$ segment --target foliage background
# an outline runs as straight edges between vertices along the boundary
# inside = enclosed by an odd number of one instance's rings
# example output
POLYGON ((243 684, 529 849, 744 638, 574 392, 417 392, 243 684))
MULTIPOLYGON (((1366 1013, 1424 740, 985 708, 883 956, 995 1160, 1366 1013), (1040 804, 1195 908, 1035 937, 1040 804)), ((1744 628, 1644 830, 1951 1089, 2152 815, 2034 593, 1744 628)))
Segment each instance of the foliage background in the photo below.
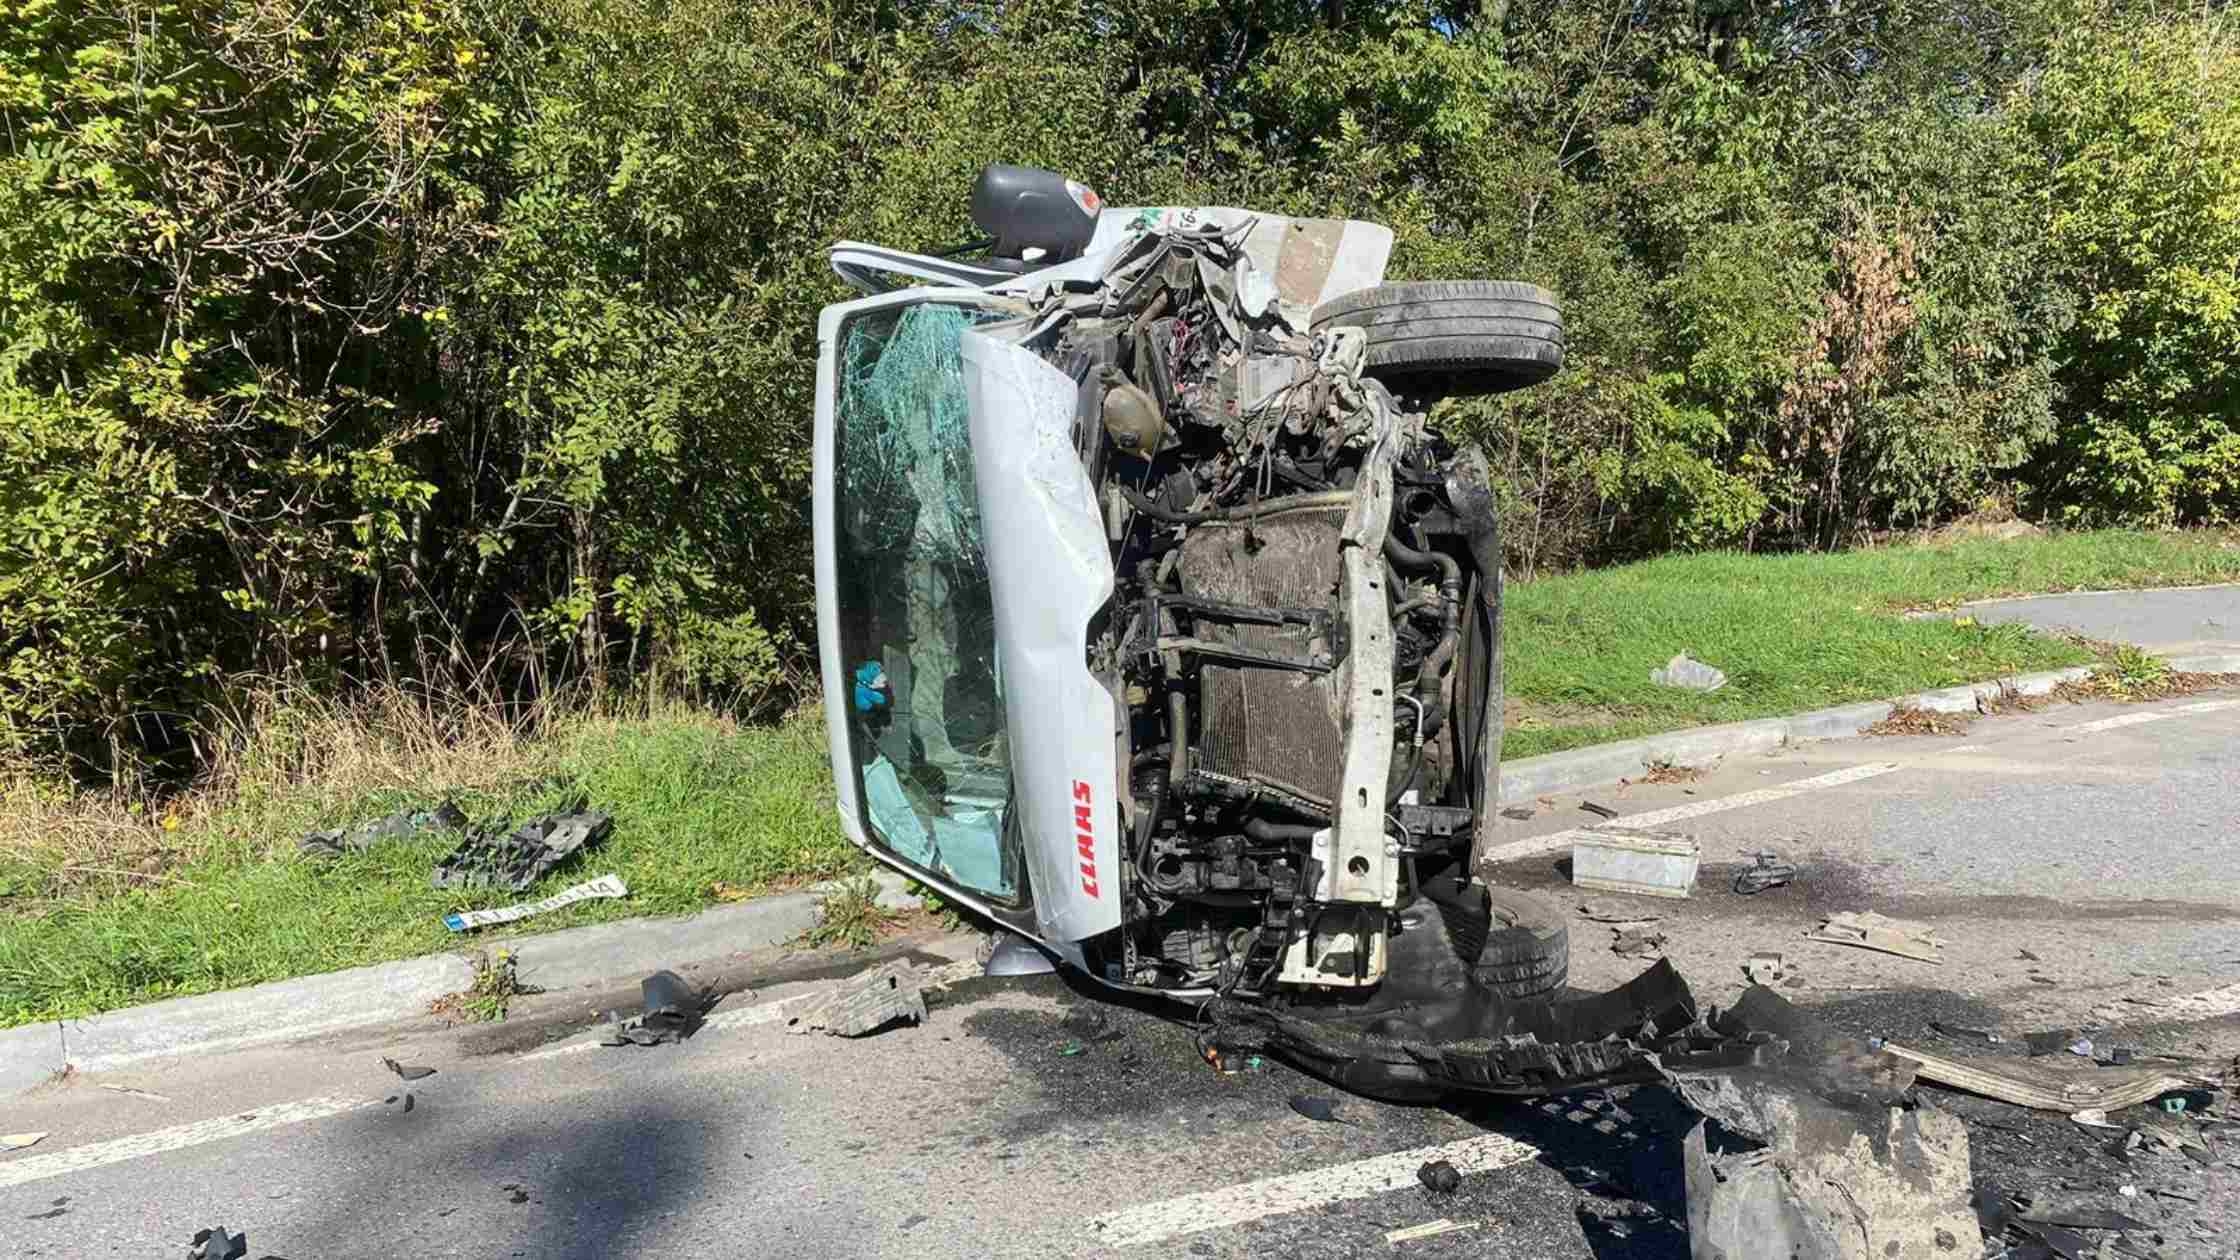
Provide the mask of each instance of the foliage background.
POLYGON ((1397 230, 1396 277, 1515 276, 1551 285, 1567 300, 1571 363, 1550 387, 1456 406, 1446 421, 1493 453, 1514 567, 1525 574, 1676 549, 1825 549, 1991 507, 2057 523, 2229 523, 2240 505, 2240 33, 2223 7, 2079 0, 1595 1, 998 0, 905 4, 845 0, 0 0, 0 751, 113 779, 206 765, 255 679, 341 694, 370 684, 524 705, 562 681, 678 692, 750 710, 784 703, 809 635, 807 482, 816 309, 845 295, 821 257, 836 238, 936 249, 965 237, 965 190, 983 162, 1047 164, 1095 184, 1113 204, 1216 203, 1382 220, 1397 230))

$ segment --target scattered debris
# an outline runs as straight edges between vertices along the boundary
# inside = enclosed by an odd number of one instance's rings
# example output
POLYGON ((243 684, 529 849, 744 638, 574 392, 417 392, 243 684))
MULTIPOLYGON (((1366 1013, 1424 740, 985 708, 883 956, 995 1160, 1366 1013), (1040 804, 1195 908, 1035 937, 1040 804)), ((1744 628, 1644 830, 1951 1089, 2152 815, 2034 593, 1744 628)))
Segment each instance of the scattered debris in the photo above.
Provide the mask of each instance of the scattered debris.
POLYGON ((384 1056, 380 1061, 385 1067, 404 1081, 417 1081, 436 1074, 437 1069, 430 1067, 402 1064, 384 1056))
POLYGON ((1578 805, 1581 810, 1595 815, 1606 820, 1616 819, 1619 815, 1616 811, 1592 801, 1583 801, 1578 805))
POLYGON ((248 1247, 245 1233, 231 1234, 222 1225, 197 1231, 190 1241, 188 1260, 242 1260, 247 1254, 248 1247))
POLYGON ((445 915, 443 921, 450 931, 455 932, 523 919, 592 899, 619 899, 630 895, 627 886, 619 876, 610 873, 571 887, 540 901, 487 910, 463 911, 445 915))
POLYGON ((1385 1241, 1391 1245, 1478 1228, 1479 1222, 1456 1222, 1446 1218, 1441 1218, 1424 1224, 1386 1232, 1385 1241))
POLYGON ((1648 784, 1674 785, 1695 782, 1703 776, 1704 770, 1700 767, 1677 764, 1660 758, 1649 763, 1648 773, 1637 781, 1648 784))
POLYGON ((1502 817, 1520 821, 1527 821, 1537 817, 1537 811, 1529 807, 1518 806, 1504 807, 1499 812, 1502 817))
POLYGON ((1650 682, 1660 686, 1706 692, 1714 691, 1725 685, 1727 677, 1721 670, 1697 660, 1684 651, 1671 658, 1664 667, 1650 670, 1649 676, 1650 682))
POLYGON ((1924 709, 1908 704, 1893 705, 1888 715, 1861 729, 1860 734, 1870 736, 1939 736, 1965 733, 1977 715, 1973 713, 1947 713, 1924 709))
POLYGON ((709 894, 716 902, 728 904, 750 899, 754 895, 751 889, 720 880, 716 880, 709 885, 709 894))
POLYGON ((1121 1039, 1124 1034, 1109 1027, 1110 1022, 1103 1005, 1092 1002, 1083 1002, 1076 1005, 1060 1022, 1061 1029, 1084 1042, 1107 1042, 1121 1039))
POLYGON ((119 1094, 162 1102, 172 1101, 168 1096, 134 1087, 115 1084, 100 1084, 98 1088, 119 1094))
POLYGON ((1417 1171, 1417 1178, 1426 1189, 1439 1194, 1452 1194, 1459 1188, 1463 1176, 1450 1160, 1426 1161, 1417 1171))
POLYGON ((435 888, 460 888, 505 887, 520 893, 566 858, 603 840, 613 830, 610 814, 579 811, 538 816, 506 831, 502 822, 470 825, 458 846, 435 867, 431 881, 435 888))
POLYGON ((1967 1028, 1931 1020, 1930 1026, 1932 1030, 1946 1037, 1956 1040, 1969 1041, 1981 1044, 2001 1044, 2005 1039, 1993 1031, 1967 1028))
POLYGON ((786 1030, 799 1034, 819 1029, 839 1036, 856 1037, 878 1031, 902 1019, 921 1024, 927 1015, 917 970, 907 961, 896 961, 871 971, 838 988, 789 1019, 786 1030))
POLYGON ((44 1131, 0 1135, 0 1153, 9 1152, 28 1148, 44 1140, 49 1134, 44 1131))
POLYGON ((415 1096, 408 1090, 403 1097, 401 1112, 404 1114, 409 1114, 414 1110, 415 1104, 415 1096))
POLYGON ((1701 852, 1695 838, 1686 834, 1609 826, 1574 833, 1571 880, 1575 887, 1678 899, 1688 897, 1695 882, 1701 852))
POLYGON ((1917 1065, 1920 1078, 2028 1108, 2072 1114, 2086 1109, 2117 1111, 2196 1084, 2194 1079, 2151 1067, 2125 1069, 2044 1065, 2008 1059, 1955 1060, 1886 1042, 1882 1048, 1917 1065))
POLYGON ((1941 965, 1941 941, 1922 925, 1891 919, 1874 912, 1840 912, 1828 917, 1819 929, 1807 934, 1807 939, 1868 949, 1941 965))
POLYGON ((644 978, 641 983, 641 1014, 629 1020, 611 1023, 600 1044, 611 1046, 629 1045, 648 1046, 687 1040, 698 1030, 712 1002, 710 995, 692 986, 673 971, 659 970, 644 978))
POLYGON ((2041 957, 2026 948, 2018 949, 2018 960, 2027 961, 2042 961, 2041 957))
POLYGON ((2020 1214, 2020 1220, 2029 1223, 2085 1229, 2121 1230, 2151 1228, 2148 1224, 2117 1210, 2081 1204, 2050 1203, 2040 1206, 2034 1199, 2032 1206, 2020 1214))
POLYGON ((1777 853, 1769 850, 1752 853, 1753 865, 1736 874, 1732 884, 1733 892, 1742 895, 1754 895, 1770 889, 1791 883, 1798 872, 1795 865, 1782 859, 1777 853))
POLYGON ((1595 901, 1586 901, 1579 904, 1578 911, 1582 917, 1591 921, 1613 924, 1629 924, 1655 922, 1662 917, 1655 912, 1619 904, 1595 901))
POLYGON ((1785 968, 1784 955, 1774 952, 1762 951, 1751 954, 1744 964, 1745 975, 1754 985, 1769 985, 1782 978, 1785 968))
POLYGON ((2105 1108, 2094 1107, 2077 1110, 2068 1117, 2075 1123, 2087 1127, 2109 1129, 2120 1129, 2124 1126, 2112 1124, 2107 1120, 2107 1112, 2105 1108))
POLYGON ((2039 1057, 2070 1049, 2080 1036, 2078 1030, 2071 1028, 2044 1031, 2026 1034, 2024 1040, 2028 1054, 2032 1057, 2039 1057))
POLYGON ((1652 929, 1613 929, 1616 937, 1611 948, 1616 955, 1627 958, 1644 958, 1660 954, 1667 939, 1663 934, 1652 929))
POLYGON ((525 1186, 515 1183, 506 1183, 499 1188, 507 1195, 508 1202, 514 1205, 526 1204, 530 1197, 525 1186))
POLYGON ((1333 1099, 1321 1096, 1295 1094, 1288 1097, 1288 1104, 1295 1113, 1314 1121, 1324 1123, 1352 1123, 1337 1115, 1337 1104, 1333 1099))
POLYGON ((468 826, 468 819, 454 802, 447 800, 433 810, 403 810, 353 829, 335 829, 309 832, 299 840, 299 852, 307 856, 328 857, 364 851, 382 840, 409 838, 429 829, 458 830, 468 826))

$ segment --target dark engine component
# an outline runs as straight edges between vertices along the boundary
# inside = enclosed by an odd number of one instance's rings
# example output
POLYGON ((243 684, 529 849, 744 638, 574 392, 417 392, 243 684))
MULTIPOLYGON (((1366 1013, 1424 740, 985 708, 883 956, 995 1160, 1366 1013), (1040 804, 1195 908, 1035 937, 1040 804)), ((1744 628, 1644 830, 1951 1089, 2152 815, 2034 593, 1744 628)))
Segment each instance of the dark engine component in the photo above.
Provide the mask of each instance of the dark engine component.
POLYGON ((1027 259, 1029 249, 1043 252, 1032 260, 1045 265, 1077 259, 1093 238, 1101 201, 1095 191, 1048 170, 998 164, 982 168, 971 192, 970 213, 974 224, 995 239, 992 251, 997 258, 1027 259))
MULTIPOLYGON (((1199 702, 1205 767, 1215 773, 1267 783, 1313 803, 1328 806, 1343 768, 1342 698, 1335 675, 1207 663, 1200 671, 1199 702)), ((1340 502, 1268 512, 1249 521, 1204 523, 1193 528, 1182 545, 1179 576, 1185 594, 1241 605, 1310 609, 1331 608, 1340 578, 1339 536, 1348 509, 1340 502)), ((1312 626, 1243 624, 1204 626, 1198 636, 1305 663, 1330 647, 1311 642, 1312 626)))

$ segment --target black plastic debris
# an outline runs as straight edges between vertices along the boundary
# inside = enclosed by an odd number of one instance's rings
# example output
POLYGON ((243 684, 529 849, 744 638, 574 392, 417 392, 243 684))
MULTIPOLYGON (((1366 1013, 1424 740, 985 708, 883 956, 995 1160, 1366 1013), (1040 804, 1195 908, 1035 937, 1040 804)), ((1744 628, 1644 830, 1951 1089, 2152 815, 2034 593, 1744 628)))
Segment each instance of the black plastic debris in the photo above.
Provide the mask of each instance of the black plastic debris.
POLYGON ((428 829, 458 830, 467 826, 469 820, 454 802, 447 800, 433 810, 409 810, 399 811, 357 828, 320 830, 307 833, 299 842, 299 851, 307 856, 332 857, 351 852, 361 852, 382 841, 408 838, 428 829))
POLYGON ((1578 807, 1582 810, 1607 820, 1619 817, 1618 812, 1605 806, 1589 801, 1582 801, 1578 807))
POLYGON ((1106 1042, 1120 1039, 1123 1034, 1109 1028, 1109 1018, 1102 1006, 1082 1002, 1060 1021, 1061 1030, 1085 1043, 1106 1042))
POLYGON ((1327 1097, 1301 1094, 1289 1096, 1288 1103, 1293 1112, 1314 1121, 1324 1123, 1345 1123, 1338 1115, 1335 1101, 1327 1097))
POLYGON ((384 1056, 381 1061, 386 1068, 403 1080, 408 1081, 417 1081, 436 1074, 437 1070, 431 1067, 403 1064, 384 1056))
POLYGON ((626 1045, 649 1046, 686 1040, 698 1030, 710 1004, 709 997, 672 971, 662 970, 647 976, 641 983, 643 1013, 632 1019, 612 1024, 601 1044, 613 1046, 626 1045))
POLYGON ((432 883, 435 888, 465 888, 502 887, 521 892, 568 857, 603 840, 612 830, 612 816, 598 812, 572 812, 538 816, 506 831, 501 823, 469 826, 459 845, 433 869, 432 883))
POLYGON ((1761 851, 1753 855, 1753 865, 1738 873, 1733 882, 1733 891, 1742 895, 1754 895, 1773 888, 1789 884, 1796 876, 1797 868, 1772 851, 1761 851))
POLYGON ((500 1187, 501 1191, 507 1194, 508 1202, 515 1205, 526 1204, 529 1200, 529 1195, 525 1187, 516 1183, 506 1183, 500 1187))
POLYGON ((1441 1159, 1434 1161, 1429 1161, 1420 1166, 1417 1173, 1418 1180, 1430 1191, 1440 1194, 1453 1194, 1459 1187, 1463 1177, 1450 1161, 1441 1159))
POLYGON ((1502 817, 1520 821, 1529 821, 1536 817, 1536 811, 1530 807, 1516 806, 1502 808, 1499 812, 1502 817))
POLYGON ((197 1231, 190 1241, 188 1260, 239 1260, 246 1256, 248 1248, 246 1233, 231 1234, 221 1225, 197 1231))

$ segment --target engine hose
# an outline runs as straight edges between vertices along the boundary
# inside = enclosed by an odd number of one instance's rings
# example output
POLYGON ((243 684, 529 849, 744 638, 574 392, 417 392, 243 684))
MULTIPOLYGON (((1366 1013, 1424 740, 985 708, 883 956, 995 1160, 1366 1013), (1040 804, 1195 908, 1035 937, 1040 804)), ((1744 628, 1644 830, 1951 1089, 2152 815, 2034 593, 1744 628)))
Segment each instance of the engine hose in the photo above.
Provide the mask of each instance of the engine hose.
POLYGON ((1311 824, 1293 824, 1279 823, 1259 818, 1250 818, 1243 823, 1242 831, 1250 839, 1263 844, 1284 845, 1312 841, 1316 833, 1324 828, 1311 824))
POLYGON ((1264 500, 1258 503, 1194 512, 1176 512, 1162 507, 1140 492, 1125 486, 1119 486, 1121 495, 1137 512, 1164 523, 1189 525, 1208 522, 1242 520, 1294 509, 1349 505, 1354 497, 1349 491, 1286 496, 1264 500))
POLYGON ((1406 570, 1420 571, 1436 566, 1440 571, 1441 637, 1434 649, 1426 656, 1417 673, 1416 694, 1423 706, 1423 730, 1426 735, 1436 734, 1444 725, 1445 705, 1441 695, 1443 674, 1454 656, 1459 643, 1459 618, 1461 598, 1461 568, 1453 558, 1435 550, 1418 550, 1389 535, 1384 544, 1385 555, 1397 566, 1406 570))

